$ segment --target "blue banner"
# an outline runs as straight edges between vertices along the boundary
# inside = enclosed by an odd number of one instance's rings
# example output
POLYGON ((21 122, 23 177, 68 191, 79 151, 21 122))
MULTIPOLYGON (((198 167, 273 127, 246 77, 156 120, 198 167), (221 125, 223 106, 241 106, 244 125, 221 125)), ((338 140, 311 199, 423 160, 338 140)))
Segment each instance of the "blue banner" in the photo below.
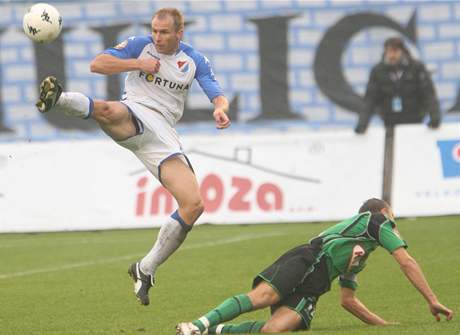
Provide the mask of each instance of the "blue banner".
POLYGON ((455 140, 446 140, 437 142, 440 152, 441 156, 443 173, 444 178, 460 177, 460 138, 455 140))

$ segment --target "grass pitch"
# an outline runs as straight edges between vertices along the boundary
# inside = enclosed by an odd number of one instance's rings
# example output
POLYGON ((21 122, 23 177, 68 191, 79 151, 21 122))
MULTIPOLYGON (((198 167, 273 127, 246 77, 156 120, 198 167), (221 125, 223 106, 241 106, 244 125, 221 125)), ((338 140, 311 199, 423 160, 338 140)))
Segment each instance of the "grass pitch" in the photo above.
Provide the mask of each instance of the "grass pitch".
MULTIPOLYGON (((152 245, 158 230, 148 230, 31 234, 0 234, 0 335, 44 334, 49 335, 65 334, 156 335, 176 334, 174 328, 177 323, 198 317, 231 295, 247 292, 255 275, 287 249, 306 241, 330 225, 322 224, 286 224, 235 226, 199 226, 194 228, 184 245, 160 269, 157 276, 157 285, 151 292, 151 306, 141 306, 134 298, 131 281, 127 274, 128 265, 146 253, 152 245)), ((310 334, 415 334, 460 334, 458 315, 450 322, 435 322, 421 296, 408 282, 391 256, 380 247, 369 259, 367 268, 359 275, 358 297, 373 311, 388 320, 400 322, 398 326, 374 327, 365 325, 340 307, 337 282, 333 284, 333 289, 320 299, 310 334)), ((399 220, 399 230, 409 245, 409 252, 416 258, 440 301, 456 312, 460 311, 460 217, 444 217, 412 220, 399 220)), ((236 320, 264 320, 269 316, 267 310, 247 314, 236 320)))

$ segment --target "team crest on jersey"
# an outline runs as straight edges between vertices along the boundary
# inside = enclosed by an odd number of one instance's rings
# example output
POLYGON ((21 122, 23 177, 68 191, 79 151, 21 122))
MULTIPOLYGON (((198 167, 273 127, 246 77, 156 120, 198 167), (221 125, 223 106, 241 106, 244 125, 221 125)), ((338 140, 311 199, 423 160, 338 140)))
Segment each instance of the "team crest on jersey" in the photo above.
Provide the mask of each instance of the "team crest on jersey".
POLYGON ((189 69, 189 65, 188 61, 177 61, 177 65, 179 69, 182 73, 186 73, 189 69))
POLYGON ((114 45, 114 49, 120 50, 121 49, 125 48, 127 46, 128 42, 128 40, 124 40, 124 41, 120 43, 115 46, 114 45))

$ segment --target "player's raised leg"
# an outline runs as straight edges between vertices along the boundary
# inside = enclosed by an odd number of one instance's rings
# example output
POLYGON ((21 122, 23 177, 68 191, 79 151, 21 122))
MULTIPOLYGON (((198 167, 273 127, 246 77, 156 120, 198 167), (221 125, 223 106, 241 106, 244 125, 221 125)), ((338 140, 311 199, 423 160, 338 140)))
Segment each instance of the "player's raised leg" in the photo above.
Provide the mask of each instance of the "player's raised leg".
POLYGON ((94 108, 91 117, 98 123, 100 127, 105 133, 116 141, 121 141, 129 138, 137 134, 137 130, 135 124, 137 122, 133 114, 129 112, 127 106, 120 102, 116 101, 112 101, 94 100, 94 108))
POLYGON ((136 271, 143 278, 135 289, 136 295, 143 305, 149 305, 149 299, 148 292, 154 281, 154 276, 157 269, 182 244, 193 225, 203 211, 203 206, 196 177, 190 167, 185 164, 183 160, 175 156, 164 161, 160 167, 160 178, 163 185, 173 196, 176 200, 179 207, 162 226, 159 232, 154 246, 140 262, 131 265, 129 272, 134 279, 132 272, 136 271))
POLYGON ((59 107, 57 111, 61 111, 70 116, 73 116, 81 118, 89 118, 93 110, 93 100, 81 93, 75 92, 63 92, 62 86, 55 77, 49 76, 42 81, 39 88, 39 99, 36 105, 39 111, 42 113, 48 112, 55 107, 59 107))
POLYGON ((132 119, 133 116, 125 105, 117 101, 112 101, 94 100, 79 92, 64 92, 61 85, 55 77, 49 76, 44 79, 40 85, 40 96, 36 106, 40 112, 45 113, 56 107, 58 111, 61 111, 67 115, 86 119, 91 117, 96 121, 104 132, 115 140, 124 140, 136 134, 136 128, 132 119))

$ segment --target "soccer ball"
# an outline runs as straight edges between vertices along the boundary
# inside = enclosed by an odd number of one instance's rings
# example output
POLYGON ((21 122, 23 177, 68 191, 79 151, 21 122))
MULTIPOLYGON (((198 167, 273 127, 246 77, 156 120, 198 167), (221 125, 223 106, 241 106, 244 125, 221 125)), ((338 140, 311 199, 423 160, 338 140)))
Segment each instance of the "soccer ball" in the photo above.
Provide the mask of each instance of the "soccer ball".
POLYGON ((60 33, 62 26, 62 18, 56 8, 46 3, 38 3, 32 6, 31 6, 23 18, 23 29, 25 34, 32 40, 39 43, 48 43, 54 40, 60 33))

